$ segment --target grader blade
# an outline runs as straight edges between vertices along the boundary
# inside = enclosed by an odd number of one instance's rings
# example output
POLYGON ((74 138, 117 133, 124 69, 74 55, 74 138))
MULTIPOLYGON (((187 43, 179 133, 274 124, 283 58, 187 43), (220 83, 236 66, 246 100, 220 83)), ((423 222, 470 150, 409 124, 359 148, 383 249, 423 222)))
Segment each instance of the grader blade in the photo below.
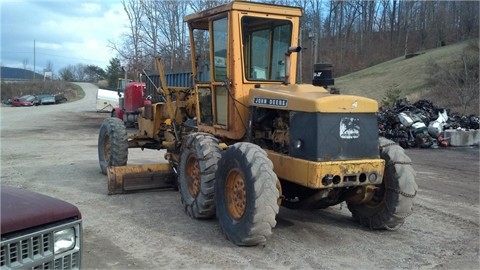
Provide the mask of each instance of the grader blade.
POLYGON ((109 195, 126 193, 143 190, 158 189, 169 189, 176 188, 176 175, 169 164, 162 164, 136 165, 120 166, 107 167, 108 179, 108 193, 109 195))

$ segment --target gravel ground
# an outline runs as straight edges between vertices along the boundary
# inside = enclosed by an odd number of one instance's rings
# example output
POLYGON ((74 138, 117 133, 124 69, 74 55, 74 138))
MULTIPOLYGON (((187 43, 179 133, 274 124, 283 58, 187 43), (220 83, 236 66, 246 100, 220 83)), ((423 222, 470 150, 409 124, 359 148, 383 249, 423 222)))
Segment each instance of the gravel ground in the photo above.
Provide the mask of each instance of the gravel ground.
MULTIPOLYGON (((84 235, 83 268, 88 269, 382 269, 479 269, 479 156, 478 147, 438 149, 411 149, 406 152, 413 160, 419 186, 414 213, 398 231, 371 231, 356 224, 344 204, 317 211, 297 211, 281 208, 273 234, 265 246, 242 248, 229 243, 221 234, 217 220, 200 221, 191 219, 183 212, 178 191, 156 191, 108 196, 105 176, 100 173, 97 157, 97 138, 101 121, 110 115, 95 112, 96 86, 89 84, 81 84, 87 96, 79 101, 56 105, 24 108, 1 106, 1 182, 57 197, 77 205, 83 214, 84 235)), ((129 164, 155 163, 163 159, 163 152, 134 150, 129 156, 129 164)))

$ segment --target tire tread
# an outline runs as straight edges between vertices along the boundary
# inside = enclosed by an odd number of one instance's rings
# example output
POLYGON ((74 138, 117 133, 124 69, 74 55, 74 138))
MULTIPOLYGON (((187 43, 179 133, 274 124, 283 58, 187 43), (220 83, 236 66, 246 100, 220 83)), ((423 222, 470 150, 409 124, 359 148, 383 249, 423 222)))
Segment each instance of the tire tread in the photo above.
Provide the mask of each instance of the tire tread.
POLYGON ((119 119, 115 117, 111 117, 105 119, 102 123, 100 128, 98 142, 98 150, 99 160, 100 166, 102 173, 107 174, 107 167, 112 166, 123 166, 127 164, 128 158, 128 137, 126 129, 124 123, 119 119), (111 151, 110 154, 110 159, 107 165, 103 152, 104 143, 104 136, 108 134, 110 138, 111 151))
MULTIPOLYGON (((225 180, 227 163, 237 164, 246 170, 241 172, 247 177, 251 177, 251 179, 245 179, 246 182, 251 181, 253 183, 246 183, 246 185, 252 184, 255 199, 251 208, 247 207, 247 211, 241 221, 232 226, 232 221, 225 209, 225 205, 217 206, 217 216, 220 222, 220 226, 225 237, 236 245, 243 246, 252 246, 262 244, 271 236, 272 230, 276 224, 275 218, 278 213, 279 209, 277 202, 279 196, 279 192, 276 185, 277 178, 273 170, 273 164, 268 157, 265 151, 258 146, 250 143, 237 143, 228 147, 221 160, 219 166, 219 170, 217 174, 217 181, 225 180)), ((217 200, 223 196, 222 191, 222 186, 217 182, 216 189, 217 204, 225 202, 217 200)))
POLYGON ((359 221, 359 223, 372 229, 379 229, 396 230, 401 227, 407 217, 412 214, 414 205, 414 199, 416 195, 418 187, 415 181, 416 174, 413 168, 411 159, 405 154, 404 149, 392 141, 382 137, 379 139, 380 145, 380 155, 385 161, 384 181, 386 186, 384 202, 378 208, 368 208, 362 205, 347 204, 349 209, 352 213, 353 217, 359 221))
MULTIPOLYGON (((187 190, 182 190, 184 180, 180 179, 179 180, 181 199, 184 209, 188 216, 197 219, 203 219, 214 218, 216 211, 214 197, 215 173, 218 167, 218 161, 221 156, 221 149, 218 140, 210 134, 198 132, 187 136, 184 142, 184 147, 181 155, 189 153, 182 153, 185 151, 191 151, 192 153, 196 153, 198 162, 199 162, 201 183, 199 193, 196 198, 191 198, 187 190)), ((181 171, 185 170, 184 166, 181 162, 180 167, 181 171)))

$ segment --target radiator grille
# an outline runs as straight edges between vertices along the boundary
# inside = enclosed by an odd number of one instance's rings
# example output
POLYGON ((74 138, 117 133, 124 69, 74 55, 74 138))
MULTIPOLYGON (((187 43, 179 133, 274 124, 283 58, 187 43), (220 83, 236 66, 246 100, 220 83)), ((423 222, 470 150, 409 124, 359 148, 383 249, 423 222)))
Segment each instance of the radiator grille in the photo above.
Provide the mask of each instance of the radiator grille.
POLYGON ((43 263, 40 265, 33 267, 32 266, 32 270, 47 270, 54 269, 51 262, 46 262, 48 263, 43 263))
POLYGON ((54 265, 54 269, 73 269, 78 268, 78 259, 79 253, 77 252, 66 256, 64 256, 55 260, 54 265))
POLYGON ((53 233, 61 228, 74 226, 76 231, 81 233, 81 227, 78 221, 76 225, 71 223, 67 226, 58 226, 48 229, 44 229, 37 232, 30 232, 25 235, 16 235, 13 237, 2 237, 0 256, 0 269, 79 269, 80 265, 80 237, 77 238, 78 243, 74 249, 55 256, 53 244, 53 233))

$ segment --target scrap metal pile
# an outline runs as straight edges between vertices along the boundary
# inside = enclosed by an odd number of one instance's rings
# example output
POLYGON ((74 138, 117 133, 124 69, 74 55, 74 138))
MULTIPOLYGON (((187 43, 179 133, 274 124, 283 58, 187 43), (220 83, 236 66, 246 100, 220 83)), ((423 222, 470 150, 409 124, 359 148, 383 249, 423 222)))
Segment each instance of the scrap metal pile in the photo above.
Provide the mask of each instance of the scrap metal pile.
POLYGON ((383 136, 396 142, 404 148, 418 147, 423 148, 436 148, 440 146, 447 147, 449 142, 443 136, 444 130, 450 129, 461 130, 466 130, 479 129, 480 118, 474 115, 466 116, 453 113, 450 114, 446 109, 435 107, 429 100, 420 100, 412 104, 405 99, 396 100, 395 106, 390 109, 380 110, 378 116, 379 132, 380 136, 383 136))

